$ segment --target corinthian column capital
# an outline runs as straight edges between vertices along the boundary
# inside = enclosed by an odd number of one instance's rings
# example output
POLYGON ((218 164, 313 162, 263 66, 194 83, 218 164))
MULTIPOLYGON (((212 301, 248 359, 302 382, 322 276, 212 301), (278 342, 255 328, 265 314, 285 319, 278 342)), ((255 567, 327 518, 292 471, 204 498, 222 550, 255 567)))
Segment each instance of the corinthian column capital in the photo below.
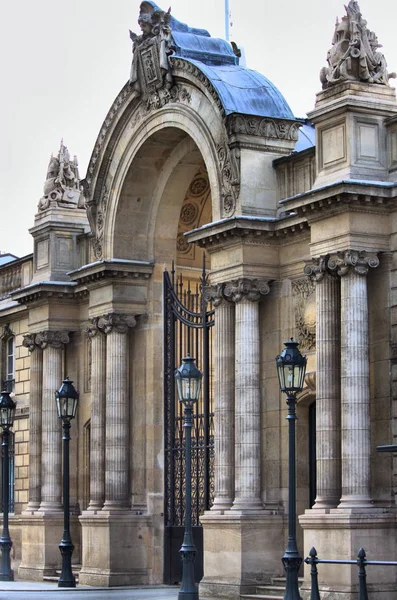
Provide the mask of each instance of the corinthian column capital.
POLYGON ((348 274, 353 269, 358 274, 363 276, 367 275, 369 268, 376 268, 379 264, 379 259, 376 253, 362 251, 348 250, 343 252, 338 252, 330 256, 328 260, 328 268, 332 271, 336 271, 341 276, 348 274))
POLYGON ((90 339, 94 338, 98 333, 103 333, 103 331, 99 328, 99 324, 98 324, 100 317, 93 317, 95 318, 90 318, 89 321, 84 328, 84 331, 90 339))
POLYGON ((99 317, 97 323, 97 328, 107 334, 111 333, 112 331, 116 331, 118 333, 127 333, 128 329, 136 326, 136 318, 132 315, 122 314, 116 313, 112 313, 99 317))
POLYGON ((224 289, 225 283, 218 283, 213 285, 205 287, 204 292, 204 300, 207 302, 211 302, 215 308, 222 304, 222 302, 226 299, 224 295, 224 289))
POLYGON ((239 302, 244 299, 246 299, 252 302, 256 302, 260 300, 261 295, 266 295, 270 292, 270 288, 267 282, 263 280, 255 279, 241 278, 224 284, 223 294, 226 299, 233 302, 239 302))
POLYGON ((324 276, 327 271, 327 256, 319 256, 321 257, 311 259, 310 261, 305 261, 304 273, 313 281, 318 282, 322 280, 324 276))
POLYGON ((69 334, 64 331, 43 331, 36 334, 36 338, 35 341, 36 345, 42 349, 49 347, 56 349, 62 349, 65 345, 69 343, 69 334))
POLYGON ((36 341, 36 334, 27 334, 23 336, 23 341, 22 343, 24 347, 28 348, 29 351, 32 352, 37 348, 38 348, 38 344, 36 341))

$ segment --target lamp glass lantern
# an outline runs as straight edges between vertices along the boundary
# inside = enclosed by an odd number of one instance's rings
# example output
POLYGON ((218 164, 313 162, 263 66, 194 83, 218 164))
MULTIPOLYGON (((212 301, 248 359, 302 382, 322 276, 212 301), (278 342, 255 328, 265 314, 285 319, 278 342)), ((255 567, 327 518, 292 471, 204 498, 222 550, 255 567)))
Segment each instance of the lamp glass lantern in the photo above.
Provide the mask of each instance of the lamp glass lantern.
POLYGON ((14 418, 15 418, 16 404, 12 399, 9 392, 3 391, 0 397, 0 425, 3 429, 7 429, 7 430, 13 426, 14 418))
POLYGON ((196 403, 200 395, 202 380, 202 374, 195 364, 195 359, 188 355, 182 359, 182 364, 175 372, 175 376, 179 399, 183 404, 191 404, 196 403))
POLYGON ((292 339, 284 344, 286 346, 280 355, 276 357, 276 362, 280 388, 282 392, 288 395, 294 395, 302 391, 304 384, 305 372, 306 374, 307 357, 302 355, 298 348, 299 343, 292 339))
POLYGON ((73 383, 67 376, 63 381, 61 387, 55 392, 58 417, 64 420, 70 420, 74 418, 76 414, 79 397, 79 392, 74 388, 73 383))

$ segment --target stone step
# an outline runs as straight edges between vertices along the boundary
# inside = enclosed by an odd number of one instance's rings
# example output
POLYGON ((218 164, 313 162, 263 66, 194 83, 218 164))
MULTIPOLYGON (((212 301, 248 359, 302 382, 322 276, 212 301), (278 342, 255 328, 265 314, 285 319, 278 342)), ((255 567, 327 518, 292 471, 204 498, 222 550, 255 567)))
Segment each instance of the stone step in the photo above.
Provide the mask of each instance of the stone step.
POLYGON ((249 595, 245 594, 240 596, 241 600, 281 600, 279 599, 283 597, 283 595, 278 595, 276 596, 268 594, 253 594, 249 595))

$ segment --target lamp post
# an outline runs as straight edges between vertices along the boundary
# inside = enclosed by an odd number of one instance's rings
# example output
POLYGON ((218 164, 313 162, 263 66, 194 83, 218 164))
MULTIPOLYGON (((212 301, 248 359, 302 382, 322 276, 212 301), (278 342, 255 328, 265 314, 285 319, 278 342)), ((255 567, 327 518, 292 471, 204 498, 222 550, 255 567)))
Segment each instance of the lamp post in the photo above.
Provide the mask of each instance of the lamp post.
POLYGON ((297 547, 296 532, 296 476, 295 451, 296 396, 303 388, 307 359, 298 349, 298 343, 291 338, 290 342, 285 342, 286 347, 276 359, 280 390, 287 395, 289 434, 289 487, 288 538, 287 547, 282 559, 286 575, 286 590, 283 600, 300 600, 298 581, 298 574, 302 560, 297 547))
POLYGON ((62 438, 63 442, 63 497, 64 527, 63 536, 59 546, 62 557, 62 571, 58 583, 58 587, 76 587, 76 582, 72 570, 71 561, 74 548, 71 538, 70 531, 70 499, 69 486, 70 482, 69 469, 69 447, 71 420, 75 418, 79 396, 79 394, 74 387, 72 381, 67 377, 62 383, 61 387, 55 393, 58 416, 62 420, 63 434, 62 438))
POLYGON ((198 600, 199 596, 198 591, 194 578, 194 563, 196 555, 196 548, 193 541, 191 511, 191 431, 193 423, 193 407, 199 397, 201 388, 202 374, 195 364, 195 359, 188 355, 182 359, 182 364, 175 372, 175 376, 179 399, 184 406, 185 451, 185 488, 186 492, 185 503, 185 526, 183 543, 180 550, 182 561, 182 581, 180 590, 178 596, 178 600, 198 600))
POLYGON ((3 391, 0 398, 0 424, 2 428, 2 444, 3 492, 3 528, 0 540, 1 554, 0 577, 0 581, 14 581, 14 574, 11 568, 10 555, 12 545, 12 541, 10 537, 8 521, 9 513, 9 446, 10 428, 12 427, 15 415, 16 404, 11 398, 9 392, 3 391))

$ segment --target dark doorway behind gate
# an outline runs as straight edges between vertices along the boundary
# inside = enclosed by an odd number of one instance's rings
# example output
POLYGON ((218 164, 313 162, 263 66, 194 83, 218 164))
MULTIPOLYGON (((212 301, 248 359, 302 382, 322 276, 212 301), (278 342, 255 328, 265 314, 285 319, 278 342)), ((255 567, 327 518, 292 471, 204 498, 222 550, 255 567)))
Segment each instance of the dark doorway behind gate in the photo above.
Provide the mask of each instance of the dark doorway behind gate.
POLYGON ((203 382, 201 396, 194 412, 192 435, 192 518, 194 541, 197 548, 197 555, 195 565, 195 580, 200 581, 203 575, 203 539, 200 516, 212 506, 214 491, 214 424, 212 360, 212 328, 214 324, 214 311, 206 303, 203 292, 208 282, 204 264, 201 276, 196 283, 192 283, 180 276, 176 277, 173 266, 171 273, 164 271, 164 360, 165 492, 164 582, 168 584, 178 583, 181 579, 181 562, 179 551, 183 541, 185 504, 185 458, 183 416, 183 408, 179 402, 175 388, 174 371, 181 364, 182 358, 188 354, 196 358, 197 366, 203 373, 203 382))

